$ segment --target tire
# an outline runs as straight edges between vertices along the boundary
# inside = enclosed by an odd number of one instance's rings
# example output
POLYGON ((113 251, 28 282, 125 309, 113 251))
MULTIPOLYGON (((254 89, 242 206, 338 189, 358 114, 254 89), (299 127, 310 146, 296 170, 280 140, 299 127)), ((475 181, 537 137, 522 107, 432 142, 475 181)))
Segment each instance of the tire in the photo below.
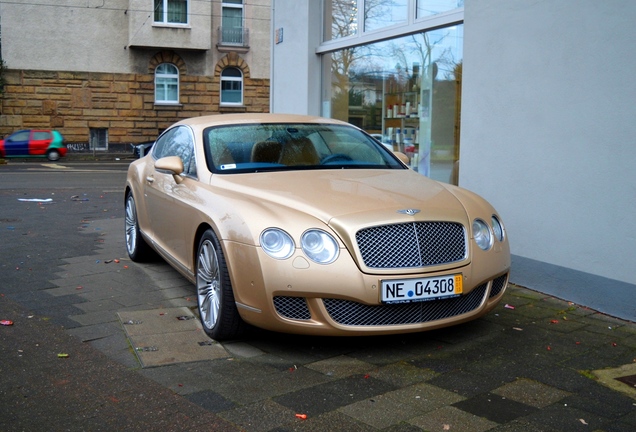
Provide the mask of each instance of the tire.
POLYGON ((208 229, 202 236, 197 250, 196 263, 196 280, 197 300, 200 319, 204 330, 209 337, 217 341, 233 339, 242 334, 246 326, 239 314, 236 306, 228 270, 220 243, 212 230, 208 229))
POLYGON ((127 252, 131 260, 135 262, 145 262, 150 260, 155 257, 154 251, 150 247, 143 238, 140 231, 137 217, 136 204, 132 192, 127 193, 125 205, 125 228, 126 246, 127 252))
POLYGON ((50 161, 58 161, 60 158, 61 157, 59 152, 56 150, 50 150, 47 154, 47 159, 50 161))

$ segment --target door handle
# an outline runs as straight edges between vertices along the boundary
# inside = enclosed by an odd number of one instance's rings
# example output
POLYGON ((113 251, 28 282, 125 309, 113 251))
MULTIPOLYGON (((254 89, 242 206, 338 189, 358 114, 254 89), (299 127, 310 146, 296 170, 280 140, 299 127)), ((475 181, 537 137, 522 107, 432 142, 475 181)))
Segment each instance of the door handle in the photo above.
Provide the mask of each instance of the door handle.
POLYGON ((150 176, 148 176, 147 178, 146 176, 146 181, 150 183, 154 182, 154 178, 150 176))

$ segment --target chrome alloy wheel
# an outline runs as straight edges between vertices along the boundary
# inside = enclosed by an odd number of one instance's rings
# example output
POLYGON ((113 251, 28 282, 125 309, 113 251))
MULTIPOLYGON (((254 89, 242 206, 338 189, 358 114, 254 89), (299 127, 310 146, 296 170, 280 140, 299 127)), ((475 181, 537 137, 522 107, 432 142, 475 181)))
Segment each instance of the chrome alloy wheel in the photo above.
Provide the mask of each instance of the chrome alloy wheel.
POLYGON ((221 305, 221 275, 219 259, 215 248, 212 242, 208 239, 204 239, 199 248, 197 272, 197 291, 199 310, 202 324, 209 333, 217 324, 219 317, 221 305))
POLYGON ((134 199, 132 195, 133 194, 129 194, 126 201, 125 214, 125 225, 126 245, 127 251, 129 255, 134 255, 136 251, 137 247, 138 224, 137 219, 137 214, 134 199))
POLYGON ((136 203, 132 193, 130 190, 127 194, 125 202, 125 239, 127 252, 132 261, 139 262, 149 261, 156 256, 154 252, 142 236, 139 225, 136 203))

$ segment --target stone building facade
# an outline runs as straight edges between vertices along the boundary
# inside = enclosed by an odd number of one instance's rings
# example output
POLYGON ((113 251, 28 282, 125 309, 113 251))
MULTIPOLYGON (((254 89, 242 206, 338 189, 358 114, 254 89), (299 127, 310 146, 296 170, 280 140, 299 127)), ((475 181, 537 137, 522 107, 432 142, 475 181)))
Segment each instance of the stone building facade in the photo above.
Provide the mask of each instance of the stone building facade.
MULTIPOLYGON (((168 125, 185 118, 203 115, 243 112, 268 112, 270 88, 269 77, 269 0, 255 2, 261 7, 228 1, 229 7, 241 6, 244 39, 228 44, 222 41, 223 20, 223 2, 208 4, 211 9, 196 12, 185 29, 155 25, 140 44, 129 43, 135 39, 130 35, 124 36, 121 42, 128 42, 121 51, 105 49, 118 42, 116 35, 110 42, 92 38, 100 32, 69 32, 71 39, 50 38, 47 55, 43 57, 36 35, 19 34, 15 20, 25 12, 19 5, 3 6, 0 22, 2 26, 2 57, 5 62, 4 79, 5 83, 0 101, 0 136, 6 136, 18 129, 51 128, 61 131, 71 151, 101 150, 114 152, 131 151, 131 144, 154 140, 168 125), (155 69, 162 64, 174 65, 178 70, 178 103, 158 103, 156 99, 155 69), (221 104, 221 75, 226 68, 239 69, 241 74, 242 104, 221 104), (96 50, 113 54, 102 61, 92 61, 71 48, 86 43, 94 45, 96 50), (204 14, 209 14, 208 20, 199 24, 205 27, 218 25, 219 32, 199 32, 196 21, 204 14), (65 56, 66 62, 59 63, 59 55, 65 56), (190 35, 201 35, 194 42, 190 35), (177 35, 166 40, 166 34, 177 35), (179 38, 185 31, 189 36, 179 38), (82 41, 83 34, 89 41, 82 41)), ((54 18, 69 11, 50 12, 52 8, 32 6, 35 16, 54 18)), ((78 8, 77 13, 92 13, 92 25, 106 26, 110 23, 93 12, 78 8)), ((191 8, 199 7, 197 2, 192 2, 191 8)))

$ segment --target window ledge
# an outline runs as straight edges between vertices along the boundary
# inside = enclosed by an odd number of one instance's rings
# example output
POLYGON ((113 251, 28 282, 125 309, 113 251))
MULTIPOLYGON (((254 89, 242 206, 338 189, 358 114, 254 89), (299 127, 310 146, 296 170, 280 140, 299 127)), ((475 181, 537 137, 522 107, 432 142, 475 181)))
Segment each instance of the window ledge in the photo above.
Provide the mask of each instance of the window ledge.
POLYGON ((164 109, 168 109, 183 108, 183 104, 179 103, 169 103, 155 102, 154 105, 155 109, 160 109, 158 110, 164 109))
POLYGON ((238 45, 224 44, 220 43, 216 45, 219 52, 236 52, 242 54, 249 52, 250 47, 248 46, 238 45))
POLYGON ((172 23, 168 23, 154 22, 151 27, 166 28, 187 29, 191 29, 191 25, 190 24, 172 23))
POLYGON ((243 113, 247 112, 247 107, 243 105, 237 106, 239 105, 220 105, 219 108, 219 112, 222 113, 243 113))

